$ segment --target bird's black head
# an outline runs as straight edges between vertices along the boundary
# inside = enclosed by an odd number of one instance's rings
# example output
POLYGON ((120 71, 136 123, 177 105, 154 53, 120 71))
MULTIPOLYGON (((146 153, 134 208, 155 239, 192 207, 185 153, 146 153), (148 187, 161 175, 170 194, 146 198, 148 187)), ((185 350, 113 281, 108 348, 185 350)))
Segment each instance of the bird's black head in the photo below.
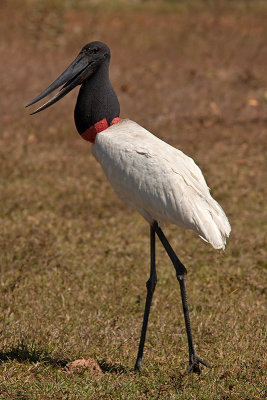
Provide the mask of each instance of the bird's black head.
POLYGON ((89 43, 84 46, 81 51, 81 53, 84 53, 87 57, 95 60, 95 61, 99 60, 101 64, 103 62, 103 58, 109 61, 111 56, 109 47, 104 43, 99 41, 95 41, 90 43, 89 43))
POLYGON ((52 98, 34 112, 32 114, 39 112, 47 108, 62 98, 74 88, 78 85, 80 85, 93 75, 100 65, 107 63, 108 65, 111 57, 109 47, 104 43, 99 41, 95 41, 85 45, 74 61, 69 66, 51 85, 29 103, 26 107, 34 104, 48 95, 56 89, 63 85, 64 85, 52 98))

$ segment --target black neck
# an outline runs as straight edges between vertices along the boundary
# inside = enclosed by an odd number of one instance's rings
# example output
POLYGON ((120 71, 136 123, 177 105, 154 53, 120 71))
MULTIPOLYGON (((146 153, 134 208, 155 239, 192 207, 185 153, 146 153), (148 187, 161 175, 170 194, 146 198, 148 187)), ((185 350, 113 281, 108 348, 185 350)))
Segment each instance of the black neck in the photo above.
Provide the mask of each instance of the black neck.
POLYGON ((94 124, 104 119, 106 119, 109 125, 114 118, 119 117, 120 111, 120 107, 118 99, 111 85, 109 78, 109 65, 107 61, 100 66, 89 79, 84 81, 80 89, 74 113, 74 117, 77 130, 81 134, 94 124))

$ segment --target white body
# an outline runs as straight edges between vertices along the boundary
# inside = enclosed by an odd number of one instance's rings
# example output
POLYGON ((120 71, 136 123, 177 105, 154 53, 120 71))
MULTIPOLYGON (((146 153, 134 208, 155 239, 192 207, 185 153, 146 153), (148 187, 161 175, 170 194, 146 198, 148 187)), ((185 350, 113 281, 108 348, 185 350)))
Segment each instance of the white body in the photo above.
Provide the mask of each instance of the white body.
POLYGON ((182 152, 161 140, 136 123, 130 120, 123 120, 98 133, 93 148, 93 154, 99 162, 118 196, 125 202, 138 210, 149 223, 156 220, 159 224, 168 221, 186 229, 195 230, 202 238, 210 243, 215 249, 225 248, 226 238, 230 235, 231 228, 227 218, 222 208, 211 196, 207 185, 201 171, 194 161, 182 152))

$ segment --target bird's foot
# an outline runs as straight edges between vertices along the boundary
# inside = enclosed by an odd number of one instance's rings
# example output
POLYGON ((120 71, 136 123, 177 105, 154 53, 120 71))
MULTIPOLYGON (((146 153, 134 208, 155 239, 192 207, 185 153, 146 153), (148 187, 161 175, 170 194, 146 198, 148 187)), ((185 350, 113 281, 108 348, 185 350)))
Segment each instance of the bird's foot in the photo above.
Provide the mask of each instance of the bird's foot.
POLYGON ((194 354, 190 356, 190 360, 189 365, 186 371, 187 375, 188 374, 192 372, 199 374, 201 373, 200 364, 201 364, 209 368, 211 368, 211 366, 198 357, 196 354, 194 354))

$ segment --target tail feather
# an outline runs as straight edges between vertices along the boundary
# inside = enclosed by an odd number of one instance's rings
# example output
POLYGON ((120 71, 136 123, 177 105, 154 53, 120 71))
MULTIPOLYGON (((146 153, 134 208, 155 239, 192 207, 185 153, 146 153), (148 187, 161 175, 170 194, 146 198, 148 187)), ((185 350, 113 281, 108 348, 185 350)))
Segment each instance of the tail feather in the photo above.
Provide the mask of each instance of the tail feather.
POLYGON ((226 239, 229 235, 231 231, 231 227, 225 213, 219 204, 211 197, 207 202, 207 199, 204 200, 206 204, 196 208, 194 218, 196 225, 196 229, 200 237, 204 240, 208 242, 216 249, 225 249, 226 243, 226 239))

